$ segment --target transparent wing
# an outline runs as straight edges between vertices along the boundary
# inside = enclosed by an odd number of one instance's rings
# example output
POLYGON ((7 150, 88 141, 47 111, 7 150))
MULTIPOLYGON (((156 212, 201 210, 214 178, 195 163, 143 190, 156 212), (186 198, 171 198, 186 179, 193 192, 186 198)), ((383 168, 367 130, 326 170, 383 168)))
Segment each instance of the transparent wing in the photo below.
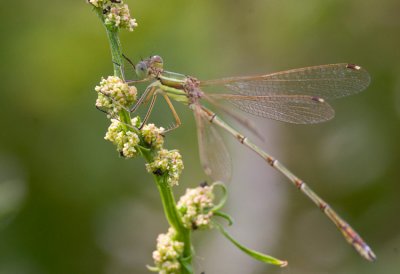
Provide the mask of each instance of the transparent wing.
POLYGON ((258 96, 263 95, 286 95, 290 94, 316 96, 328 99, 342 97, 357 93, 365 89, 370 84, 370 76, 366 70, 357 65, 344 63, 334 64, 316 66, 290 70, 264 75, 226 78, 217 80, 202 81, 201 85, 205 86, 210 85, 223 85, 237 94, 258 96))
POLYGON ((291 123, 300 124, 310 124, 323 122, 332 119, 334 116, 334 109, 326 102, 322 98, 309 96, 291 95, 256 96, 235 95, 227 94, 214 94, 210 96, 216 99, 218 99, 227 101, 233 104, 245 112, 258 116, 291 123))
POLYGON ((200 159, 205 173, 215 181, 229 182, 231 177, 231 160, 227 149, 222 138, 216 129, 212 126, 207 117, 209 117, 204 112, 199 105, 192 105, 197 126, 198 139, 200 159))
POLYGON ((222 104, 216 100, 214 100, 213 95, 209 96, 207 95, 209 94, 203 94, 203 99, 218 109, 218 111, 222 112, 226 115, 230 117, 240 124, 245 128, 251 132, 261 140, 264 140, 265 136, 261 133, 258 127, 252 121, 241 115, 234 109, 229 108, 229 106, 224 106, 226 105, 222 104))

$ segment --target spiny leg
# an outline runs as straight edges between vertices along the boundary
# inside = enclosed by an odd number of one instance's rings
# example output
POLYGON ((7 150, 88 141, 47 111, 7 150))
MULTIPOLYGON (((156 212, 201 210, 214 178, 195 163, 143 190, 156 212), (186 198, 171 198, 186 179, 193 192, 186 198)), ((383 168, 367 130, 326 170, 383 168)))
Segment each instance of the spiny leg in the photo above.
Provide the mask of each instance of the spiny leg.
MULTIPOLYGON (((100 93, 111 100, 112 102, 122 109, 123 109, 128 112, 133 113, 137 110, 137 108, 145 102, 147 102, 152 95, 152 99, 151 104, 147 112, 143 122, 138 129, 140 130, 146 122, 147 121, 154 106, 154 104, 156 97, 156 96, 155 92, 157 88, 158 87, 150 85, 152 86, 147 87, 145 91, 140 97, 139 99, 133 107, 129 109, 126 107, 122 105, 115 99, 111 96, 101 91, 97 91, 100 93)), ((108 111, 102 109, 96 105, 95 107, 102 112, 111 115, 108 111)), ((132 125, 129 125, 122 122, 119 118, 115 117, 112 118, 116 119, 122 123, 129 127, 132 127, 132 125)))
POLYGON ((129 111, 129 112, 134 113, 140 105, 142 105, 143 102, 147 101, 150 96, 155 92, 156 88, 157 87, 152 86, 148 86, 150 87, 147 87, 143 94, 141 95, 139 99, 136 103, 129 111))
MULTIPOLYGON (((152 96, 149 107, 143 120, 141 126, 140 124, 139 130, 141 130, 148 120, 152 111, 158 94, 156 93, 158 92, 154 92, 152 95, 152 96)), ((140 97, 142 98, 145 96, 140 97)), ((149 95, 150 97, 150 94, 149 95)))
POLYGON ((175 120, 175 124, 171 127, 165 130, 164 133, 166 133, 173 130, 177 128, 181 125, 181 121, 173 105, 168 96, 164 93, 162 94, 168 105, 172 113, 175 120))
MULTIPOLYGON (((105 93, 101 91, 99 91, 97 92, 103 95, 112 101, 114 105, 115 104, 119 106, 118 107, 127 111, 130 112, 130 110, 126 107, 122 105, 115 99, 110 95, 105 93)), ((109 114, 111 114, 106 111, 101 109, 100 107, 96 106, 95 105, 96 109, 97 109, 104 113, 109 114)))
POLYGON ((104 113, 105 114, 110 115, 111 116, 109 112, 105 110, 100 108, 99 106, 95 105, 96 109, 104 113))
MULTIPOLYGON (((99 106, 95 106, 97 110, 98 110, 106 114, 111 116, 112 118, 117 120, 121 123, 128 128, 132 128, 133 130, 134 126, 133 125, 122 122, 120 118, 118 117, 112 116, 111 113, 105 110, 100 108, 99 106)), ((129 112, 129 110, 120 105, 118 102, 114 101, 115 100, 102 92, 98 91, 105 96, 109 97, 114 103, 119 105, 122 108, 129 112)))
POLYGON ((152 95, 149 107, 148 109, 141 125, 139 128, 141 130, 145 123, 146 124, 151 114, 155 104, 156 99, 159 93, 161 93, 166 101, 172 113, 175 120, 175 124, 172 127, 165 130, 164 133, 166 133, 177 128, 181 125, 181 121, 172 103, 169 98, 164 92, 160 90, 156 90, 155 92, 149 93, 147 97, 151 96, 152 93, 152 95))

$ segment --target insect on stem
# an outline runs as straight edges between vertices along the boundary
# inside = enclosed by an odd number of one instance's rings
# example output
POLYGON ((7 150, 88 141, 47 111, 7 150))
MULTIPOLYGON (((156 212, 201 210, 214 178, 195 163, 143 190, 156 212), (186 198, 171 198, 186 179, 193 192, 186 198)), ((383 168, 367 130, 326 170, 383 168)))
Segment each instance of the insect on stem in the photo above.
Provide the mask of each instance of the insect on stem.
MULTIPOLYGON (((180 120, 169 99, 188 105, 194 112, 198 133, 200 158, 204 171, 215 181, 228 181, 230 177, 230 158, 224 142, 215 129, 210 125, 215 125, 231 134, 240 143, 256 153, 272 167, 289 179, 295 186, 320 208, 325 215, 332 221, 341 232, 346 240, 365 258, 370 261, 376 260, 375 254, 350 225, 345 222, 332 208, 300 179, 273 157, 258 147, 245 136, 234 129, 201 103, 203 98, 216 108, 224 101, 232 104, 243 111, 258 116, 296 124, 310 124, 328 121, 334 117, 334 109, 327 103, 326 99, 338 98, 358 93, 365 89, 370 84, 370 77, 367 71, 357 65, 344 63, 324 65, 295 69, 263 75, 234 77, 205 81, 201 81, 193 77, 163 70, 163 59, 159 56, 153 56, 140 61, 135 67, 139 78, 143 80, 153 80, 132 110, 140 106, 149 96, 153 98, 145 118, 147 120, 153 108, 156 94, 162 94, 167 101, 176 121, 176 127, 180 125, 180 120), (229 90, 226 94, 215 94, 205 93, 201 88, 212 85, 229 90)), ((236 118, 243 126, 248 124, 245 119, 236 118)), ((229 115, 230 109, 224 112, 229 115)), ((260 135, 258 131, 250 129, 260 135)))

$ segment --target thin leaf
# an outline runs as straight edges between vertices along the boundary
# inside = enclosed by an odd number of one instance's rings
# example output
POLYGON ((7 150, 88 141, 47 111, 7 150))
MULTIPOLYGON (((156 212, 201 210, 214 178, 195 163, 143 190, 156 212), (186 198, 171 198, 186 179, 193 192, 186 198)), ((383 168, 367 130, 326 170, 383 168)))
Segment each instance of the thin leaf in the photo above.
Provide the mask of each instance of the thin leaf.
POLYGON ((216 212, 220 210, 225 204, 227 200, 228 195, 227 194, 227 190, 226 186, 222 183, 221 182, 217 182, 212 185, 214 187, 219 186, 222 190, 222 196, 220 202, 211 209, 211 212, 216 212))
POLYGON ((217 216, 222 218, 226 220, 227 220, 229 226, 231 226, 233 224, 233 220, 231 216, 225 213, 218 211, 214 212, 213 211, 214 216, 217 216))
POLYGON ((259 261, 270 264, 277 265, 281 267, 283 267, 287 266, 288 262, 287 261, 283 261, 270 256, 253 250, 246 247, 242 245, 238 242, 224 230, 222 226, 216 223, 215 224, 216 226, 221 233, 231 242, 242 251, 251 257, 259 261))

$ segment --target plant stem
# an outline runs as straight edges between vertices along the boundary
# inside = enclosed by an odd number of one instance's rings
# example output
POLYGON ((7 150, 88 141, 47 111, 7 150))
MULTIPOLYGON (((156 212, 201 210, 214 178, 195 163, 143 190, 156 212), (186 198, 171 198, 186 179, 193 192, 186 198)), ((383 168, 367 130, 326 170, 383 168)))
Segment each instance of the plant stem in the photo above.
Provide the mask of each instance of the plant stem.
POLYGON ((122 70, 123 59, 122 56, 122 49, 119 37, 119 32, 116 28, 111 30, 111 29, 106 27, 107 37, 108 35, 110 47, 114 70, 114 75, 119 77, 124 80, 124 76, 122 70))
MULTIPOLYGON (((192 257, 191 231, 184 227, 179 213, 176 206, 176 202, 171 188, 166 181, 165 176, 153 175, 161 197, 162 203, 166 217, 170 226, 174 228, 176 232, 176 240, 184 243, 183 260, 185 264, 181 269, 183 274, 193 274, 191 265, 192 257)), ((121 44, 119 38, 119 32, 117 28, 110 28, 104 25, 106 29, 107 35, 109 41, 110 47, 114 70, 114 75, 124 79, 122 68, 123 58, 121 44)), ((131 125, 130 113, 125 110, 121 110, 119 114, 121 121, 126 124, 131 125)), ((153 153, 149 151, 141 150, 141 153, 148 164, 154 161, 153 153)), ((104 24, 104 18, 101 9, 97 11, 98 15, 104 24)))
POLYGON ((191 251, 192 253, 191 244, 191 235, 190 230, 184 227, 179 213, 177 209, 175 199, 171 188, 168 184, 164 179, 164 177, 158 176, 154 176, 157 184, 157 186, 161 196, 162 202, 164 208, 164 212, 169 223, 177 232, 177 240, 184 243, 184 250, 183 254, 184 258, 188 259, 192 256, 191 251))

